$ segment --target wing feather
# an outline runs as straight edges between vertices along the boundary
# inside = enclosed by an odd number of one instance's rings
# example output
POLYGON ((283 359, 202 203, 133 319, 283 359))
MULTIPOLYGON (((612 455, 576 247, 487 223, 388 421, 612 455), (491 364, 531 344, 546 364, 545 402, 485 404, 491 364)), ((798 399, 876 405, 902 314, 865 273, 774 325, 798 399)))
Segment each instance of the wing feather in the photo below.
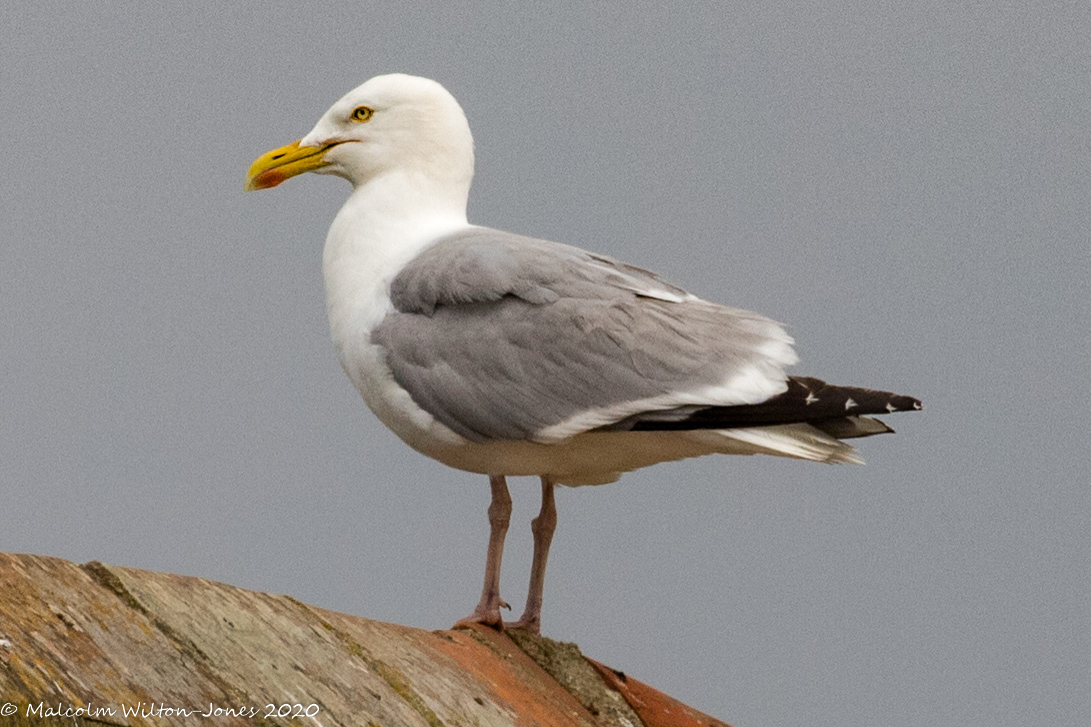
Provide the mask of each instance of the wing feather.
POLYGON ((392 312, 372 331, 372 341, 384 350, 388 367, 417 404, 453 430, 473 441, 506 440, 554 441, 647 411, 691 405, 728 406, 759 403, 787 389, 785 367, 796 361, 790 339, 778 324, 760 315, 703 301, 643 270, 569 246, 476 227, 438 241, 409 263, 391 283, 392 312))

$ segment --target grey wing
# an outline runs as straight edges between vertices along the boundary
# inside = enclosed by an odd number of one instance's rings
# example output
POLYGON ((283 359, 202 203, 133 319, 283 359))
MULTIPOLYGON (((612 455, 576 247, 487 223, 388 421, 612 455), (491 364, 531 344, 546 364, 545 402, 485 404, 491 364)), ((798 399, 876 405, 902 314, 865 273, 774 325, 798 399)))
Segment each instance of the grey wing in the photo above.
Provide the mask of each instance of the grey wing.
POLYGON ((554 441, 640 413, 690 405, 735 405, 762 402, 786 389, 784 367, 795 362, 790 339, 776 323, 759 315, 702 301, 644 271, 577 248, 481 228, 444 238, 423 252, 391 282, 392 311, 373 331, 372 340, 383 349, 393 376, 418 405, 454 431, 473 441, 502 440, 554 441))

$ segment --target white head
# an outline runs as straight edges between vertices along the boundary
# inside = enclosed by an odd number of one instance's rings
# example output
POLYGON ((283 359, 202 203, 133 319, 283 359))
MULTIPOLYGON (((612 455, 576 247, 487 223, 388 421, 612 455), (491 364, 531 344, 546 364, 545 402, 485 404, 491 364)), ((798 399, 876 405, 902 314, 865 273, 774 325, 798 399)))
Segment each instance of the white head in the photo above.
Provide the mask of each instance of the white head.
POLYGON ((308 171, 341 176, 358 188, 388 174, 408 175, 452 189, 468 191, 473 172, 473 141, 465 115, 454 97, 435 81, 403 74, 391 74, 372 78, 337 101, 319 120, 313 129, 299 141, 267 153, 255 161, 248 174, 246 189, 263 189, 272 187, 295 175, 308 171))

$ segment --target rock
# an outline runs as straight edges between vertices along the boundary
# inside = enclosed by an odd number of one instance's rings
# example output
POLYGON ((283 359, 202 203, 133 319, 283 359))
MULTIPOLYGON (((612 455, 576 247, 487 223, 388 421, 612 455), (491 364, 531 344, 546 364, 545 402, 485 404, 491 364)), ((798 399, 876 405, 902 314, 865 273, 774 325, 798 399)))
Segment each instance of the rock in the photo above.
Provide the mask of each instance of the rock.
POLYGON ((292 598, 245 590, 209 580, 93 563, 79 565, 46 556, 0 554, 0 725, 225 725, 302 725, 384 727, 507 727, 535 725, 543 727, 727 727, 720 722, 602 665, 584 659, 576 646, 516 632, 511 637, 484 627, 433 632, 337 613, 304 604, 292 598), (696 721, 677 721, 688 714, 696 721))

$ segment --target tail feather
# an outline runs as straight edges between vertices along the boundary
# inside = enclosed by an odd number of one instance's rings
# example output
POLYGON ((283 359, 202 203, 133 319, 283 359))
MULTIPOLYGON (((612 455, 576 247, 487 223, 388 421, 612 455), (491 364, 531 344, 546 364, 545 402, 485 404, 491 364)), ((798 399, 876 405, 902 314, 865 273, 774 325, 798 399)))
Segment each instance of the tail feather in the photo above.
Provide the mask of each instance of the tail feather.
POLYGON ((753 453, 772 455, 835 464, 865 464, 853 447, 806 423, 792 424, 722 430, 715 432, 719 435, 754 448, 753 453))

